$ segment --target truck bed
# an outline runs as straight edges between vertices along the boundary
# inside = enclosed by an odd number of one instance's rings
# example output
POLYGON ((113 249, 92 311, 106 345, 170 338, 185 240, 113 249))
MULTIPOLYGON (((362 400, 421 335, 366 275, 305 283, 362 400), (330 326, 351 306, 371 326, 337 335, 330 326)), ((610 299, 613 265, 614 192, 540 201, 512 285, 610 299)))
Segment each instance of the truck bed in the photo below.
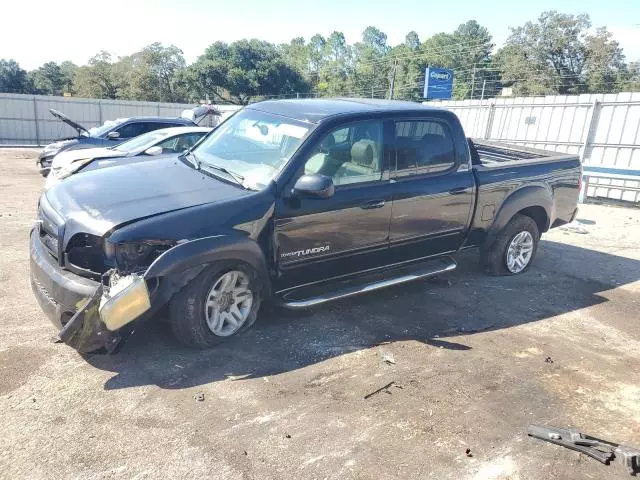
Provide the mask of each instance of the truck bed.
POLYGON ((553 152, 482 140, 469 141, 473 164, 473 172, 477 183, 476 200, 476 207, 466 246, 478 245, 482 243, 486 231, 494 221, 494 217, 498 215, 505 199, 518 190, 525 189, 536 189, 540 192, 549 192, 553 203, 547 207, 550 217, 541 231, 571 221, 575 213, 575 208, 579 192, 581 169, 579 154, 560 154, 553 152))
POLYGON ((558 154, 557 152, 518 146, 504 143, 485 140, 474 139, 469 143, 474 145, 477 155, 473 155, 475 164, 490 166, 494 164, 510 163, 527 160, 548 160, 553 161, 559 159, 565 159, 570 155, 564 154, 558 154))

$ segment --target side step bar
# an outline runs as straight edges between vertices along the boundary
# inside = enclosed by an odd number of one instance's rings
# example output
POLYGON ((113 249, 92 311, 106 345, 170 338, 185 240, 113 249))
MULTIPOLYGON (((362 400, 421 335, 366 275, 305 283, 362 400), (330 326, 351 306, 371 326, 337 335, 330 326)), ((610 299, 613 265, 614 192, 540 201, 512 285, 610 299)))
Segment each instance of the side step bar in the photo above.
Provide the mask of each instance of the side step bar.
POLYGON ((326 293, 303 299, 294 299, 288 298, 304 290, 304 288, 298 289, 288 292, 281 297, 281 306, 291 309, 304 309, 336 300, 350 297, 413 281, 430 277, 453 270, 458 266, 452 257, 441 257, 416 264, 383 272, 384 278, 362 283, 353 281, 341 289, 331 291, 331 284, 326 284, 326 293))

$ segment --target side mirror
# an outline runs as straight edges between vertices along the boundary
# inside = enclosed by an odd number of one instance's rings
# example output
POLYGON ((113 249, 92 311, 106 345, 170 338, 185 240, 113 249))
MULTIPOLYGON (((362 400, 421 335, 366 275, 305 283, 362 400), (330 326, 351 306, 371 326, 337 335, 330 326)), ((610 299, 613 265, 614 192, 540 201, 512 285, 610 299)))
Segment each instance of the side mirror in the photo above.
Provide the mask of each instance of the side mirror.
POLYGON ((120 133, 118 132, 112 131, 107 134, 107 138, 111 140, 119 139, 120 137, 120 133))
POLYGON ((156 156, 154 155, 159 155, 163 153, 163 151, 162 147, 158 146, 153 146, 149 148, 143 152, 147 155, 156 156))
POLYGON ((317 198, 329 198, 334 195, 335 189, 332 178, 323 175, 315 174, 308 175, 304 175, 298 179, 293 188, 293 195, 317 198))

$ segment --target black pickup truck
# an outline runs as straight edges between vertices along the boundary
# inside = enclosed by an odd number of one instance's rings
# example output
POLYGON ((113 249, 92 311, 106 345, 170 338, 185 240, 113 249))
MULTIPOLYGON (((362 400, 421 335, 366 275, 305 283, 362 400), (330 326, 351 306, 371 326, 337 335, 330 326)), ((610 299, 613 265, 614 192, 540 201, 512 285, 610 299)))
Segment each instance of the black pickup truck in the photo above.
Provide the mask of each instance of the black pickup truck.
POLYGON ((170 322, 178 340, 195 347, 208 347, 253 325, 262 301, 271 299, 288 308, 306 307, 449 271, 457 266, 451 255, 462 249, 477 247, 487 272, 497 275, 522 274, 533 261, 541 234, 576 217, 581 170, 578 155, 554 155, 547 152, 467 139, 455 114, 409 102, 354 100, 263 101, 242 109, 209 134, 195 148, 179 156, 113 167, 70 177, 41 195, 37 220, 30 237, 31 283, 38 302, 60 331, 61 340, 82 352, 115 349, 138 322, 168 304, 170 322))

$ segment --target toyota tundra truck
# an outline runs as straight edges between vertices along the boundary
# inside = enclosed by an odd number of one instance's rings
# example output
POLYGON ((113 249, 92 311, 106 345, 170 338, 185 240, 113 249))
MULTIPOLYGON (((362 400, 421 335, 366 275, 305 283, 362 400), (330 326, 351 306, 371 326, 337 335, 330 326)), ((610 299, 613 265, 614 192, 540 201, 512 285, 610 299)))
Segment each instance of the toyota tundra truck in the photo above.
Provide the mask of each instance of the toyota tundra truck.
POLYGON ((192 149, 176 156, 91 171, 64 180, 40 196, 37 221, 30 235, 31 286, 42 309, 58 329, 61 340, 81 352, 114 351, 141 320, 159 319, 158 310, 166 305, 171 326, 178 341, 198 348, 209 347, 250 327, 257 319, 261 304, 268 299, 286 308, 300 309, 455 270, 454 253, 476 246, 487 273, 495 275, 522 275, 534 260, 542 233, 575 219, 582 170, 578 155, 553 153, 466 138, 458 118, 449 111, 409 102, 354 99, 266 101, 247 106, 220 125, 192 149))

